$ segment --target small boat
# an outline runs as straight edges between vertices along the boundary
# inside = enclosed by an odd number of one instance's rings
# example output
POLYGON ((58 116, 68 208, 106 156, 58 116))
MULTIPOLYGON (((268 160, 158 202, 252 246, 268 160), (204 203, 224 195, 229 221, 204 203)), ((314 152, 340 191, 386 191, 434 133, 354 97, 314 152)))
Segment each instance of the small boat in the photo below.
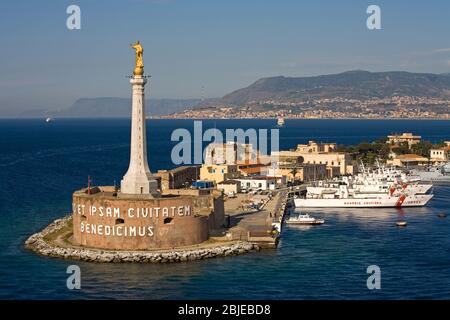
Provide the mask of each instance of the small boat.
POLYGON ((446 218, 447 215, 443 212, 442 212, 438 214, 438 217, 441 218, 446 218))
POLYGON ((405 221, 397 221, 396 224, 398 227, 405 227, 407 224, 407 222, 405 221))
POLYGON ((54 119, 50 117, 47 117, 45 120, 46 123, 49 123, 54 121, 54 119))
POLYGON ((287 224, 292 224, 311 225, 317 225, 322 224, 326 221, 323 219, 317 219, 313 217, 309 216, 309 214, 300 214, 298 215, 289 217, 286 221, 287 224))

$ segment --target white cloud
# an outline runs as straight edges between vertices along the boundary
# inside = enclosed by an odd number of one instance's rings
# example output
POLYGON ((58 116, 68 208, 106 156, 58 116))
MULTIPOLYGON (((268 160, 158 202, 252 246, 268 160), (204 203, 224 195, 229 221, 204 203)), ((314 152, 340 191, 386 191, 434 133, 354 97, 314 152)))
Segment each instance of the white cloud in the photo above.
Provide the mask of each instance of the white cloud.
POLYGON ((450 48, 442 48, 438 49, 432 50, 432 53, 445 53, 450 52, 450 48))

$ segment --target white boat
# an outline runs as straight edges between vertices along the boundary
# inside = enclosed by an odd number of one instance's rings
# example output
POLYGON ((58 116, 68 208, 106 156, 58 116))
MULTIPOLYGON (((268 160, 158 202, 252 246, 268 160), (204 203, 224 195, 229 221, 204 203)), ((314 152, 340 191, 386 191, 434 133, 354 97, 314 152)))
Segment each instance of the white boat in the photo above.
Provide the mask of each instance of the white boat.
POLYGON ((45 120, 46 123, 49 123, 54 121, 54 119, 50 117, 47 117, 45 120))
POLYGON ((341 185, 346 185, 348 188, 350 193, 358 193, 371 194, 375 195, 385 193, 403 192, 409 195, 416 194, 425 194, 433 187, 432 183, 413 182, 409 183, 398 180, 394 182, 388 182, 386 179, 378 177, 369 177, 361 174, 353 177, 343 177, 329 181, 320 181, 316 183, 311 187, 308 187, 308 192, 314 194, 319 194, 325 191, 333 191, 338 192, 341 185))
POLYGON ((385 208, 416 207, 425 206, 434 195, 414 195, 412 196, 406 196, 390 197, 386 198, 382 197, 362 198, 341 198, 335 199, 319 198, 315 199, 305 198, 298 198, 294 199, 295 206, 305 208, 305 207, 314 208, 385 208))
POLYGON ((432 194, 409 194, 402 192, 377 193, 379 194, 372 193, 350 192, 346 185, 341 185, 339 191, 335 192, 335 190, 325 190, 319 194, 307 191, 306 198, 295 198, 294 203, 296 207, 335 208, 374 208, 378 207, 382 208, 393 207, 418 207, 426 205, 433 196, 432 194))
MULTIPOLYGON (((370 185, 366 185, 350 184, 352 185, 347 185, 350 193, 357 194, 359 193, 364 194, 369 194, 373 195, 403 192, 409 195, 418 194, 426 194, 434 186, 431 184, 400 184, 402 185, 394 184, 390 185, 388 184, 370 185)), ((312 194, 320 194, 324 192, 328 192, 337 193, 339 189, 340 185, 332 184, 327 184, 320 187, 315 187, 317 186, 307 188, 308 192, 312 194)))
POLYGON ((281 127, 284 126, 285 122, 284 118, 281 117, 277 119, 277 125, 281 127))
POLYGON ((364 207, 368 208, 381 207, 401 207, 422 206, 426 205, 433 196, 432 194, 427 194, 433 187, 432 183, 423 183, 415 176, 407 175, 399 170, 386 168, 379 166, 374 170, 368 170, 361 164, 362 173, 352 176, 345 176, 328 181, 317 181, 313 186, 307 187, 307 192, 305 198, 296 198, 294 201, 296 207, 326 207, 345 208, 364 207))
POLYGON ((287 224, 292 224, 311 225, 317 225, 322 224, 325 222, 324 219, 317 219, 308 215, 309 214, 300 214, 298 215, 289 217, 286 221, 287 224))

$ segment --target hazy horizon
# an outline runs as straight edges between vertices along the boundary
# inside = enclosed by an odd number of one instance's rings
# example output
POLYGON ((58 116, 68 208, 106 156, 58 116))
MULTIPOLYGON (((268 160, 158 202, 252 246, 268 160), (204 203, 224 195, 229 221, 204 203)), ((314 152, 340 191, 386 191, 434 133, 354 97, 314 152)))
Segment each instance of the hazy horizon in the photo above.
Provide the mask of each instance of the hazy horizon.
POLYGON ((32 2, 20 0, 11 3, 0 3, 0 40, 2 44, 0 68, 0 116, 18 115, 27 110, 67 108, 80 98, 108 97, 129 98, 130 90, 127 75, 131 73, 134 55, 128 44, 139 39, 143 43, 145 71, 152 76, 146 90, 146 98, 190 99, 201 98, 216 98, 248 85, 261 78, 276 76, 300 77, 339 73, 352 70, 366 70, 374 72, 401 71, 442 74, 450 72, 450 42, 447 35, 450 25, 446 15, 450 8, 450 3, 441 0, 429 3, 413 3, 403 0, 392 3, 385 1, 289 1, 218 1, 194 0, 187 2, 173 0, 81 1, 48 1, 32 2), (366 26, 367 7, 373 3, 381 7, 382 30, 368 30, 366 26), (66 26, 66 7, 76 3, 81 9, 81 30, 68 30, 66 26))

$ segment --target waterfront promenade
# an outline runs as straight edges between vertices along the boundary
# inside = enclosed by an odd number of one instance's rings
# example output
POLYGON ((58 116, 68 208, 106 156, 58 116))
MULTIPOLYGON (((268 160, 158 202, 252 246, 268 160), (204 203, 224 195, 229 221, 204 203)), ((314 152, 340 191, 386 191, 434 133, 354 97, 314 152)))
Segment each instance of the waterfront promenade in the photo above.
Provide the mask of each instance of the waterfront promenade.
POLYGON ((285 191, 274 191, 272 196, 266 195, 258 195, 238 194, 236 198, 228 198, 225 202, 225 209, 226 213, 229 217, 229 224, 228 235, 234 240, 242 240, 256 243, 263 248, 276 248, 278 240, 278 233, 274 232, 273 223, 280 222, 280 218, 283 215, 287 192, 285 191), (250 201, 262 203, 258 209, 247 210, 242 204, 250 201))

